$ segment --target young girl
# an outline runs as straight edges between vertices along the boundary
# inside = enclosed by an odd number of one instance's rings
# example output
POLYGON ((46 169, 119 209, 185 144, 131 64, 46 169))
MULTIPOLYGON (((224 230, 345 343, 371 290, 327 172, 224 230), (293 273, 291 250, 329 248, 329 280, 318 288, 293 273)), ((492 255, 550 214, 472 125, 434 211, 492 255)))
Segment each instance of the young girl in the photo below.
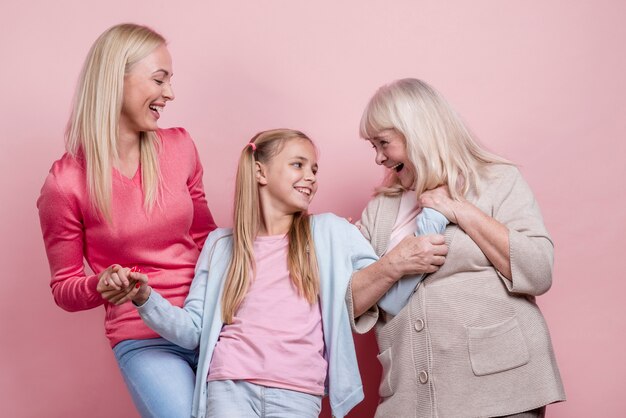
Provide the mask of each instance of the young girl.
POLYGON ((369 244, 352 224, 331 214, 308 216, 307 209, 316 192, 317 156, 312 141, 301 132, 289 130, 273 130, 259 133, 242 151, 237 173, 233 230, 219 229, 209 235, 196 267, 196 276, 183 309, 175 307, 144 283, 134 299, 141 316, 148 325, 167 339, 189 349, 200 346, 200 355, 192 414, 197 417, 262 416, 318 417, 321 407, 321 396, 328 392, 334 417, 342 417, 364 397, 354 350, 345 298, 350 276, 377 277, 381 280, 397 280, 404 271, 416 271, 415 267, 395 253, 379 262, 369 244))

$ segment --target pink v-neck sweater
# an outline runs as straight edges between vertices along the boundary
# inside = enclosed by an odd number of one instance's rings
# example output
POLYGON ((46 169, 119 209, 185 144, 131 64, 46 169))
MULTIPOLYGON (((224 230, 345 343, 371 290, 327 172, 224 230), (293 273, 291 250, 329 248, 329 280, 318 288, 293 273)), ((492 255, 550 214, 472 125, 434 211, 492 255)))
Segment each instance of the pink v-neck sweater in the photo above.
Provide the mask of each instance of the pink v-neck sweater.
POLYGON ((194 267, 205 238, 216 226, 207 205, 202 182, 203 170, 195 147, 189 134, 181 127, 157 131, 162 143, 159 159, 162 181, 162 191, 160 201, 149 214, 144 208, 140 169, 131 180, 114 169, 112 183, 112 222, 108 223, 100 218, 91 205, 86 188, 86 176, 83 160, 66 155, 54 163, 46 180, 37 203, 43 236, 51 272, 51 287, 56 303, 66 311, 80 311, 104 305, 106 310, 105 325, 106 335, 112 346, 123 340, 159 337, 143 323, 134 307, 129 303, 118 306, 107 303, 96 290, 98 274, 114 263, 126 267, 137 266, 148 275, 150 285, 176 306, 182 306, 194 274, 194 267), (86 274, 83 260, 85 260, 94 274, 86 274))

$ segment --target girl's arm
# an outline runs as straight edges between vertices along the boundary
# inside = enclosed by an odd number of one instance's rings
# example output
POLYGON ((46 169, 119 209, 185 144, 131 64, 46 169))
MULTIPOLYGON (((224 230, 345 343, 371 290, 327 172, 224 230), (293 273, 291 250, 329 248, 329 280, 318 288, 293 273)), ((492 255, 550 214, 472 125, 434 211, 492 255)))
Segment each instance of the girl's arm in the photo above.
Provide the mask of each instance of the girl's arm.
POLYGON ((351 297, 353 310, 355 318, 363 314, 371 307, 403 276, 411 274, 419 274, 435 272, 444 263, 447 250, 444 237, 440 235, 428 235, 419 237, 407 236, 395 247, 376 262, 356 272, 353 276, 351 282, 351 297))
POLYGON ((188 349, 195 349, 199 344, 202 325, 202 319, 204 307, 204 292, 206 285, 208 273, 204 271, 199 271, 193 281, 183 308, 178 307, 173 305, 156 291, 146 284, 142 284, 139 293, 133 299, 141 318, 150 328, 169 341, 188 349))
MULTIPOLYGON (((392 315, 397 315, 408 302, 416 287, 423 279, 426 273, 422 273, 402 278, 394 283, 378 302, 378 305, 386 312, 392 315)), ((436 210, 429 208, 424 208, 418 215, 416 219, 417 227, 415 234, 417 236, 422 236, 428 234, 443 234, 448 223, 446 217, 436 210)))
MULTIPOLYGON (((209 268, 215 248, 220 239, 216 232, 210 235, 203 248, 197 262, 195 276, 191 284, 189 293, 182 308, 173 305, 156 291, 150 288, 147 284, 143 284, 137 295, 133 298, 133 302, 136 306, 141 317, 148 326, 164 338, 184 348, 195 349, 199 344, 203 323, 204 312, 207 301, 207 290, 209 275, 209 268)), ((216 299, 210 303, 218 303, 216 299)))

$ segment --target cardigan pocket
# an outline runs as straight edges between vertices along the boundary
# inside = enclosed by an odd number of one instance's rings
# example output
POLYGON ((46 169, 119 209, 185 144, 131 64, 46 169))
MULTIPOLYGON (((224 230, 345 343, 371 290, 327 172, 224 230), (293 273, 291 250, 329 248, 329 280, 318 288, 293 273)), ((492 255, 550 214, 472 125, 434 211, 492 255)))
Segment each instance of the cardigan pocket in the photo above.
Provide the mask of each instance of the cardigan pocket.
POLYGON ((390 347, 381 353, 377 355, 377 357, 383 369, 382 374, 381 382, 379 386, 379 396, 382 398, 388 397, 392 395, 394 391, 391 382, 391 378, 393 369, 392 362, 392 348, 390 347))
POLYGON ((500 323, 486 327, 467 327, 470 359, 473 371, 476 376, 480 376, 492 374, 516 368, 529 363, 529 353, 526 342, 516 317, 514 316, 500 323))

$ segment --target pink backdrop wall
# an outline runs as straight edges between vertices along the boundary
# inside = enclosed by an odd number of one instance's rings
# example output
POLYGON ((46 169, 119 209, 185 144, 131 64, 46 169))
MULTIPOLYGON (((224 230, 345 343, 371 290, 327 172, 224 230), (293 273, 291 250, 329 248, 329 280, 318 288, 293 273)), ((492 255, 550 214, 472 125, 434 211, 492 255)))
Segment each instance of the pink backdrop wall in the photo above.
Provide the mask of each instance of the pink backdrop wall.
MULTIPOLYGON (((195 138, 204 164, 206 193, 219 225, 229 226, 234 165, 239 149, 256 131, 273 127, 294 127, 310 133, 321 149, 320 189, 313 207, 315 212, 332 211, 344 216, 358 217, 381 173, 367 144, 357 138, 357 125, 364 104, 378 86, 399 77, 416 76, 428 81, 442 91, 489 148, 517 162, 535 192, 557 247, 553 290, 538 300, 549 324, 569 400, 548 409, 551 417, 623 416, 626 336, 624 261, 626 149, 626 53, 626 3, 618 0, 480 1, 206 1, 1 1, 0 6, 0 189, 1 284, 0 301, 0 415, 8 417, 136 417, 102 330, 103 309, 71 314, 55 306, 48 287, 49 275, 34 202, 51 163, 63 153, 63 132, 77 75, 87 50, 99 33, 115 23, 130 21, 149 24, 167 36, 174 60, 176 101, 167 107, 161 126, 185 126, 195 138)), ((356 339, 368 397, 350 417, 370 417, 375 406, 379 370, 374 339, 368 336, 356 339)))

